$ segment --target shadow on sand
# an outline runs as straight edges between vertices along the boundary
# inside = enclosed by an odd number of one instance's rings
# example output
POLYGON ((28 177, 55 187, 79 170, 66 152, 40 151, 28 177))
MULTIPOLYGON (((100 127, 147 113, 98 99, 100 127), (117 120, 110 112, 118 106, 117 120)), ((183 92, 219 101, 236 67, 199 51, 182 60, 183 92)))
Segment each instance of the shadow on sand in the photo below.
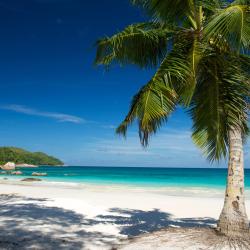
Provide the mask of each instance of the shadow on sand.
POLYGON ((115 224, 121 227, 120 234, 123 234, 127 236, 137 236, 141 234, 155 231, 167 227, 208 227, 214 225, 216 222, 216 220, 209 218, 180 218, 182 219, 173 218, 171 214, 163 212, 157 209, 151 210, 152 211, 133 210, 114 208, 109 210, 115 214, 119 213, 119 216, 112 215, 108 216, 104 216, 100 215, 96 218, 100 218, 104 221, 115 224))
POLYGON ((150 211, 134 210, 114 208, 109 210, 109 215, 99 215, 92 219, 86 219, 83 215, 62 208, 45 206, 46 199, 36 199, 23 197, 12 195, 0 195, 0 249, 72 249, 76 250, 81 249, 110 249, 112 244, 117 242, 117 235, 100 232, 90 229, 96 225, 101 225, 106 226, 111 225, 118 228, 121 236, 137 236, 144 233, 158 230, 162 228, 171 226, 178 227, 207 227, 217 222, 213 218, 185 218, 179 219, 173 218, 171 214, 160 211, 156 209, 150 211))

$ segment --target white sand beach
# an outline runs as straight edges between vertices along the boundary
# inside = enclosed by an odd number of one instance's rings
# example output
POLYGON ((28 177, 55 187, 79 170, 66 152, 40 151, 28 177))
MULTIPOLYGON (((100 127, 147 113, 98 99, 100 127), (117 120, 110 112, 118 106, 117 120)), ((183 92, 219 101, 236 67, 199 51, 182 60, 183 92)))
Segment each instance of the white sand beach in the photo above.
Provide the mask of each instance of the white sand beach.
MULTIPOLYGON (((140 188, 120 186, 84 185, 68 185, 39 182, 1 181, 0 188, 1 192, 0 201, 0 220, 1 228, 0 235, 1 249, 110 249, 114 247, 125 249, 138 249, 138 247, 128 246, 125 239, 135 236, 140 236, 166 227, 183 228, 190 227, 201 228, 215 225, 223 204, 223 191, 209 190, 182 190, 140 188)), ((173 242, 164 247, 160 246, 155 249, 181 249, 181 242, 173 242)), ((250 199, 246 203, 248 214, 250 214, 250 199)), ((189 249, 199 249, 192 245, 189 249)), ((145 249, 151 249, 145 245, 145 249)))

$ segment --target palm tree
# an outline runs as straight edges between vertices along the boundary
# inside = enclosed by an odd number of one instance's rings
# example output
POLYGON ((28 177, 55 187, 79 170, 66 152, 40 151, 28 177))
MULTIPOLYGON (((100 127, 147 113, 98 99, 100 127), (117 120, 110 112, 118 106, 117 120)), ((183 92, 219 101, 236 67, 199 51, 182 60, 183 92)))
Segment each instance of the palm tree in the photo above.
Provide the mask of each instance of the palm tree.
POLYGON ((244 195, 243 143, 246 138, 248 131, 247 119, 248 115, 249 93, 250 59, 248 52, 250 45, 250 0, 236 0, 230 3, 218 0, 133 0, 132 3, 145 10, 152 21, 130 25, 115 35, 98 40, 97 45, 96 63, 108 66, 113 62, 123 65, 128 63, 137 65, 142 68, 156 68, 156 73, 152 78, 133 98, 130 109, 125 119, 117 129, 117 133, 125 136, 129 125, 137 119, 139 130, 139 135, 142 145, 147 146, 150 135, 156 133, 161 126, 166 122, 169 115, 175 110, 176 106, 180 106, 187 110, 193 122, 193 132, 192 137, 195 144, 202 149, 209 161, 217 161, 229 156, 227 184, 224 206, 219 219, 217 228, 223 234, 235 237, 242 236, 249 233, 249 224, 245 208, 244 195))

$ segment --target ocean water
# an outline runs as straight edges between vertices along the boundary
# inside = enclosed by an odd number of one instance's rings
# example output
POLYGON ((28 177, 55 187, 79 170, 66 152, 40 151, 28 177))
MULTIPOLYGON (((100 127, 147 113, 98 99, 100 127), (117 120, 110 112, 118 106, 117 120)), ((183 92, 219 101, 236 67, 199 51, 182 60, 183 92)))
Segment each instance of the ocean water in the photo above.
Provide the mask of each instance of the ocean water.
MULTIPOLYGON (((89 184, 106 184, 113 185, 118 184, 148 187, 191 187, 214 188, 225 188, 227 172, 227 169, 217 168, 142 168, 120 167, 86 167, 74 166, 54 167, 42 166, 38 168, 19 168, 24 174, 20 176, 11 176, 1 175, 0 178, 22 179, 24 178, 31 177, 32 172, 46 172, 48 175, 40 178, 47 181, 89 184)), ((247 189, 250 189, 250 169, 245 169, 245 184, 247 189)))

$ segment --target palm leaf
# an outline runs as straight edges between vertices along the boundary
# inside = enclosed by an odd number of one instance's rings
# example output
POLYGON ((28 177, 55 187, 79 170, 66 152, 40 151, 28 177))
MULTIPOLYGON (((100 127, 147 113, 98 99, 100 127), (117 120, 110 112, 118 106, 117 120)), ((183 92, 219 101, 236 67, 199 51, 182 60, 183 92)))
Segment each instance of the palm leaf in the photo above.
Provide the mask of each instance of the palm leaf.
MULTIPOLYGON (((229 44, 232 49, 238 51, 242 49, 250 49, 250 5, 240 5, 235 2, 226 8, 218 10, 216 14, 212 17, 205 27, 204 32, 206 40, 207 39, 212 43, 220 47, 225 47, 229 44)), ((241 2, 246 2, 245 0, 241 2)))
POLYGON ((125 64, 130 63, 138 65, 141 67, 149 67, 156 66, 164 58, 166 54, 168 41, 171 37, 174 31, 173 29, 164 25, 156 23, 143 23, 131 25, 126 28, 121 32, 113 36, 109 37, 97 41, 97 50, 95 64, 101 64, 108 65, 114 61, 115 61, 121 64, 125 64))
POLYGON ((246 98, 249 94, 250 86, 247 80, 246 72, 242 71, 240 65, 235 64, 235 57, 233 62, 228 57, 226 61, 223 56, 213 55, 203 60, 203 72, 200 72, 200 76, 192 103, 192 106, 189 112, 193 121, 193 139, 196 145, 201 148, 210 161, 218 160, 226 156, 229 143, 228 140, 228 133, 231 128, 241 128, 244 136, 248 132, 247 123, 247 102, 246 98))
POLYGON ((129 114, 127 115, 125 119, 117 129, 116 132, 125 136, 128 126, 137 118, 139 125, 139 134, 142 145, 146 146, 148 143, 149 135, 156 132, 157 130, 162 124, 166 119, 168 115, 172 112, 175 106, 176 100, 176 94, 174 90, 164 84, 164 82, 151 82, 141 89, 138 94, 134 96, 129 114))
POLYGON ((182 20, 188 15, 186 14, 191 14, 193 5, 193 1, 187 0, 174 0, 176 1, 168 0, 134 0, 130 1, 135 5, 138 5, 145 9, 149 14, 155 18, 160 18, 160 19, 168 22, 169 23, 178 23, 178 21, 182 20))
POLYGON ((181 95, 181 91, 189 78, 192 73, 192 71, 188 57, 184 52, 187 48, 181 42, 178 47, 177 44, 163 61, 155 75, 134 97, 128 114, 125 119, 118 128, 116 132, 125 136, 128 126, 137 118, 139 125, 139 133, 141 142, 144 146, 147 145, 150 134, 155 133, 167 118, 171 112, 172 112, 179 101, 178 91, 181 95))
POLYGON ((185 82, 185 83, 187 83, 182 85, 182 89, 178 92, 181 97, 181 103, 186 107, 188 107, 192 99, 195 89, 197 80, 197 76, 199 67, 200 60, 201 60, 204 54, 204 52, 207 48, 201 43, 200 42, 197 36, 192 36, 192 39, 188 38, 190 39, 190 47, 188 51, 186 52, 187 56, 187 62, 188 60, 187 66, 191 67, 190 68, 190 72, 185 82))
POLYGON ((168 0, 131 0, 132 4, 139 6, 146 10, 148 14, 156 20, 160 20, 167 23, 174 23, 180 25, 187 19, 191 20, 195 26, 197 15, 199 11, 201 5, 203 10, 209 16, 213 11, 221 6, 223 1, 219 0, 175 0, 176 1, 168 0))

